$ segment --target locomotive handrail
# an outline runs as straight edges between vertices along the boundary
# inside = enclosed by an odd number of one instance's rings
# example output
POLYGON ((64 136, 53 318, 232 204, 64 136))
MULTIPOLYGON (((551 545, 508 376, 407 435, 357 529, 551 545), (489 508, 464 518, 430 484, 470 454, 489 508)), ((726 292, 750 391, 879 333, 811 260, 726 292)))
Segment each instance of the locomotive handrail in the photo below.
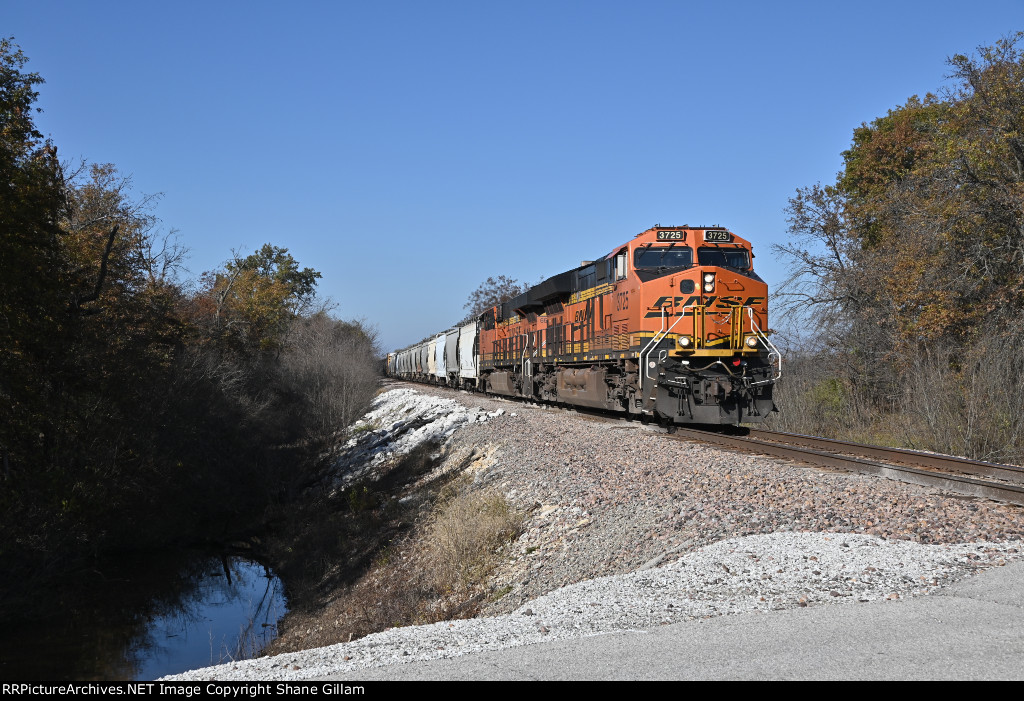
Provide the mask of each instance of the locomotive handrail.
POLYGON ((765 384, 778 381, 782 375, 782 354, 759 327, 756 322, 752 307, 746 307, 751 323, 751 327, 757 336, 769 349, 769 363, 772 364, 773 356, 777 364, 778 369, 776 375, 768 380, 751 384, 756 385, 765 384))
MULTIPOLYGON (((521 356, 521 366, 524 379, 527 375, 526 370, 527 363, 530 362, 527 358, 527 353, 531 345, 531 334, 527 333, 519 334, 525 338, 525 340, 523 352, 521 356)), ((536 350, 534 355, 530 356, 531 359, 536 356, 536 350)))
POLYGON ((641 351, 639 356, 639 360, 643 369, 643 373, 641 376, 641 395, 646 399, 646 391, 644 379, 654 380, 656 378, 651 377, 644 356, 646 352, 649 361, 651 351, 653 352, 652 346, 655 346, 663 340, 685 316, 685 310, 696 306, 691 304, 683 307, 680 311, 677 320, 667 329, 665 329, 666 319, 665 311, 667 306, 661 306, 662 316, 661 329, 641 351))
MULTIPOLYGON (((644 380, 654 380, 647 365, 654 347, 664 339, 685 316, 685 310, 695 307, 697 305, 687 305, 680 310, 679 315, 675 322, 666 329, 666 306, 661 307, 661 329, 641 351, 639 360, 644 369, 641 378, 641 394, 646 398, 647 393, 644 380)), ((750 383, 754 386, 776 382, 782 377, 782 354, 759 327, 753 313, 753 307, 745 307, 754 333, 765 345, 769 350, 769 363, 778 368, 772 378, 760 382, 750 383)))
POLYGON ((661 327, 659 331, 644 347, 641 351, 638 358, 642 369, 642 373, 640 377, 641 383, 641 395, 646 398, 646 393, 644 385, 644 379, 655 379, 649 376, 648 369, 643 355, 647 352, 649 357, 648 349, 653 345, 660 341, 667 333, 665 329, 666 321, 666 306, 661 306, 661 327))

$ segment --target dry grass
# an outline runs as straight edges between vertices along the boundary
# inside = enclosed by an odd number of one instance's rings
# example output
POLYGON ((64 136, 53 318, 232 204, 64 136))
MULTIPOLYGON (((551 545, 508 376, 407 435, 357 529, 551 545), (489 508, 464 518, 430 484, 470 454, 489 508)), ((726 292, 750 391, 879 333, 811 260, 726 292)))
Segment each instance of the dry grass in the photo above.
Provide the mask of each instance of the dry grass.
POLYGON ((914 448, 998 462, 1024 464, 1024 355, 1018 352, 1022 338, 999 337, 994 331, 981 335, 981 340, 955 347, 921 348, 912 357, 896 358, 892 367, 886 367, 888 380, 874 387, 832 355, 798 356, 789 363, 788 372, 777 387, 775 399, 781 412, 772 416, 766 428, 881 445, 914 448))
MULTIPOLYGON (((458 477, 433 493, 433 507, 406 510, 396 516, 410 526, 398 537, 378 540, 378 547, 362 573, 333 591, 321 591, 320 603, 289 614, 281 635, 268 649, 269 654, 300 650, 352 640, 393 627, 475 616, 486 595, 486 580, 501 558, 501 547, 518 536, 522 529, 523 515, 512 508, 501 494, 475 488, 469 478, 458 477)), ((366 521, 367 526, 384 525, 379 518, 366 521)))
POLYGON ((463 480, 454 485, 431 517, 425 533, 432 582, 435 589, 441 592, 465 591, 484 581, 496 564, 495 553, 500 547, 516 538, 522 530, 522 515, 513 509, 502 495, 488 491, 475 491, 463 480))

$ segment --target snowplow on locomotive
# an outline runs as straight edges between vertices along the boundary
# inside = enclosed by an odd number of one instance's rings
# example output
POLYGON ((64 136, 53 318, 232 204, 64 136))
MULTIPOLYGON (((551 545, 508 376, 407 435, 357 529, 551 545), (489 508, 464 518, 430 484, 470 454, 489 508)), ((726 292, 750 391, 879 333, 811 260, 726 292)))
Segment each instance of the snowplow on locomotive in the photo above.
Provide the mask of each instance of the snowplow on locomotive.
POLYGON ((753 270, 750 242, 721 227, 657 226, 641 233, 606 256, 545 280, 505 303, 486 310, 478 319, 387 357, 388 375, 504 395, 619 412, 673 424, 733 424, 762 422, 774 408, 771 390, 781 375, 781 356, 767 336, 767 286, 753 270))

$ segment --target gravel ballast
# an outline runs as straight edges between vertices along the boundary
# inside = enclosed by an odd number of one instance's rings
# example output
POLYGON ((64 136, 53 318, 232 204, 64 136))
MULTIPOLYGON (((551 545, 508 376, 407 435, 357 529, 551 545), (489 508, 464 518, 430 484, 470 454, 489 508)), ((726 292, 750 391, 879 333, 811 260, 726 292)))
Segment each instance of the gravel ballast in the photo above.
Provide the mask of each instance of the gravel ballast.
POLYGON ((339 476, 410 447, 412 430, 440 444, 437 470, 466 469, 481 486, 498 490, 527 515, 525 532, 501 554, 501 564, 488 582, 488 602, 479 618, 388 630, 348 643, 197 670, 173 679, 310 679, 368 667, 462 655, 473 652, 725 615, 922 596, 987 568, 1021 558, 1024 521, 1019 507, 958 496, 869 476, 822 470, 672 439, 635 423, 610 423, 571 413, 444 390, 398 385, 378 398, 374 415, 347 450, 348 462, 339 464, 339 476), (381 409, 388 403, 400 408, 393 415, 381 409))

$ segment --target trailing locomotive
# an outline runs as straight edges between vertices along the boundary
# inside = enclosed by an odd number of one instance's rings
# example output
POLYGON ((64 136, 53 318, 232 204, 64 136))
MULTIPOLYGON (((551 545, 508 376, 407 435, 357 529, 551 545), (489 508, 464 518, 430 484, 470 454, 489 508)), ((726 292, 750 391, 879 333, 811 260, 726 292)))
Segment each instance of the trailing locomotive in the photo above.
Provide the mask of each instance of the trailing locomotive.
POLYGON ((763 421, 774 408, 772 389, 781 374, 781 356, 767 336, 767 284, 753 271, 751 244, 723 227, 658 226, 645 231, 602 258, 548 279, 505 303, 485 311, 477 320, 387 356, 387 374, 401 378, 536 400, 608 410, 672 424, 737 424, 763 421))

